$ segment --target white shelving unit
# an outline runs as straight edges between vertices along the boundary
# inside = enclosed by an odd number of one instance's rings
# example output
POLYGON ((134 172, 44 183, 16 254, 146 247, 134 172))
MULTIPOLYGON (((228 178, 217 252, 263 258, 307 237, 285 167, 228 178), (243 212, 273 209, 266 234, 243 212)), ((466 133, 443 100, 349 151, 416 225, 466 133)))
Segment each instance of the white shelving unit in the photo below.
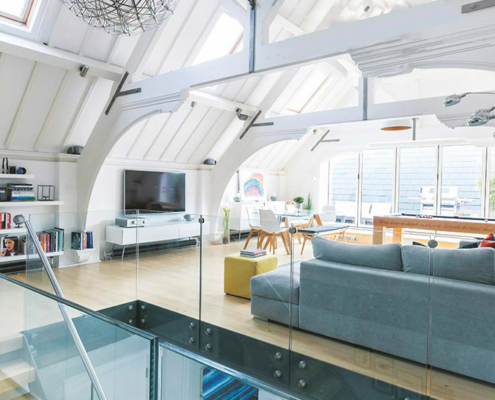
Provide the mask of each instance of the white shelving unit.
POLYGON ((25 234, 27 233, 27 229, 23 228, 10 228, 8 229, 0 229, 0 235, 4 235, 19 234, 25 234))
POLYGON ((34 175, 26 174, 0 174, 0 179, 15 179, 30 180, 34 179, 34 175))
POLYGON ((64 202, 62 201, 9 201, 7 202, 0 202, 0 207, 30 207, 34 206, 38 207, 45 206, 59 206, 64 204, 64 202))
MULTIPOLYGON (((5 263, 25 260, 27 259, 27 255, 22 255, 14 256, 0 257, 0 263, 5 263)), ((63 251, 59 252, 46 253, 46 256, 49 257, 59 256, 63 255, 63 251)), ((36 254, 30 254, 29 257, 34 259, 38 257, 36 254)))

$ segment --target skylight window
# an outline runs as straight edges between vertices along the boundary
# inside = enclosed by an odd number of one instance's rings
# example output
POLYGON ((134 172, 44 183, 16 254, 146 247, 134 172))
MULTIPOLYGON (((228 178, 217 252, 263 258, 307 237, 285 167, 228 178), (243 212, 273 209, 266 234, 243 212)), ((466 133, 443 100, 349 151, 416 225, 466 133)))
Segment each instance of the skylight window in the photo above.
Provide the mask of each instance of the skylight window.
POLYGON ((220 58, 227 55, 242 50, 242 39, 243 27, 239 22, 225 13, 223 13, 218 20, 195 59, 193 65, 220 58))
POLYGON ((26 24, 31 10, 34 2, 34 0, 0 0, 0 17, 22 23, 26 24))

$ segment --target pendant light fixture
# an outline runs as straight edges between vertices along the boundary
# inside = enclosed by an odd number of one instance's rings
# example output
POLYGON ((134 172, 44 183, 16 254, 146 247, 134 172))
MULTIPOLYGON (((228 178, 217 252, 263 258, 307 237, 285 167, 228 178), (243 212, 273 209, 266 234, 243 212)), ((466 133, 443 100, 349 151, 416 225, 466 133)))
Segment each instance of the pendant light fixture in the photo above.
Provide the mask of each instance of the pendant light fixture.
POLYGON ((401 119, 397 120, 391 120, 385 121, 382 125, 381 130, 386 131, 399 131, 411 129, 413 125, 411 119, 401 119))
POLYGON ((129 36, 153 29, 157 27, 167 19, 173 12, 179 0, 60 0, 73 12, 91 26, 104 29, 107 33, 114 34, 123 34, 129 36))

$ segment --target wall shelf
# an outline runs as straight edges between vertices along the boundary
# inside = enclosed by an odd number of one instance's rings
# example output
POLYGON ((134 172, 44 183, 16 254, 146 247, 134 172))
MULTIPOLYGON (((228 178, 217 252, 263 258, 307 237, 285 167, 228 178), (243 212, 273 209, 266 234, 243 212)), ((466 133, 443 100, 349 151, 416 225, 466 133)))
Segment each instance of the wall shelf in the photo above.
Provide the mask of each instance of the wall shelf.
MULTIPOLYGON (((4 263, 20 261, 25 260, 27 259, 27 255, 23 254, 22 255, 14 256, 0 257, 0 263, 4 263)), ((46 256, 49 257, 61 256, 64 252, 63 251, 59 252, 46 253, 46 256)), ((30 254, 30 259, 39 259, 39 258, 37 254, 30 254)))
POLYGON ((24 174, 0 174, 0 179, 15 179, 30 180, 34 179, 34 175, 24 174))
POLYGON ((7 229, 0 229, 0 235, 21 234, 25 234, 27 233, 27 229, 23 228, 11 228, 7 229))
POLYGON ((10 201, 6 202, 0 202, 0 207, 22 207, 43 206, 57 206, 62 205, 65 203, 62 201, 13 201, 10 201))

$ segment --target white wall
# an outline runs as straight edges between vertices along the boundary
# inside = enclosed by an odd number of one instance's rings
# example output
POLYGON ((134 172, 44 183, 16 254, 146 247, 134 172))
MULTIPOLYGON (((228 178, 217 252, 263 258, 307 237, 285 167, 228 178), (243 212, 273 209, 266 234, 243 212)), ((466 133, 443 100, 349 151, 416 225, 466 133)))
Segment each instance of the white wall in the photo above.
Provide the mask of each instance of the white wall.
MULTIPOLYGON (((257 169, 254 171, 262 172, 264 176, 264 180, 265 190, 267 196, 266 200, 270 200, 270 196, 276 194, 279 200, 287 200, 280 196, 283 187, 283 183, 284 177, 282 171, 272 171, 257 169)), ((229 202, 233 202, 235 197, 242 189, 240 191, 239 186, 239 174, 237 171, 232 177, 229 182, 226 188, 222 198, 222 204, 229 202)))

